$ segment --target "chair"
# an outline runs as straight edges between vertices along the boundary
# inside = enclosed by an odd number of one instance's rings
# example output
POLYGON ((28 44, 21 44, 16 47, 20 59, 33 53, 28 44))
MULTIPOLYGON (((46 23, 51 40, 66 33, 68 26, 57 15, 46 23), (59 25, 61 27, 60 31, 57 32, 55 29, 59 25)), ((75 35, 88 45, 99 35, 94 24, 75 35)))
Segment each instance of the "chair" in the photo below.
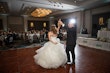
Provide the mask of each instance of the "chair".
POLYGON ((38 39, 37 35, 33 35, 33 43, 39 43, 39 39, 38 39))

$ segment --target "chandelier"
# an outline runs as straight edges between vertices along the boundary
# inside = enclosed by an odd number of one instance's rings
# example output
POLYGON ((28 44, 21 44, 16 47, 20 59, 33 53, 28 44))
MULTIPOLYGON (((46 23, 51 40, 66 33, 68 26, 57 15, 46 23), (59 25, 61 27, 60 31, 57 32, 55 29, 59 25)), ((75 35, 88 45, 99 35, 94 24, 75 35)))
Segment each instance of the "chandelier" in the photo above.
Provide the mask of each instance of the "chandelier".
POLYGON ((50 14, 51 13, 53 12, 49 9, 39 8, 36 9, 30 14, 34 17, 44 17, 50 14))

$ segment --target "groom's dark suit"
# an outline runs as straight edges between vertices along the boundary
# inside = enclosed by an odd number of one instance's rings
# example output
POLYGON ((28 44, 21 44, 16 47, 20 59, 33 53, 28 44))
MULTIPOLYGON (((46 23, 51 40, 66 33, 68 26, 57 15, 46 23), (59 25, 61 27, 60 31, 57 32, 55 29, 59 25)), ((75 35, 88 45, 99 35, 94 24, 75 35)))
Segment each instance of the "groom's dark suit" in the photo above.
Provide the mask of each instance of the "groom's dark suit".
POLYGON ((72 61, 73 59, 72 64, 76 63, 75 62, 75 51, 74 53, 76 42, 76 33, 77 29, 76 31, 76 26, 72 27, 73 28, 68 28, 68 26, 65 26, 65 27, 67 31, 67 35, 66 46, 66 50, 68 61, 69 63, 70 61, 70 57, 69 50, 71 52, 72 56, 72 61))

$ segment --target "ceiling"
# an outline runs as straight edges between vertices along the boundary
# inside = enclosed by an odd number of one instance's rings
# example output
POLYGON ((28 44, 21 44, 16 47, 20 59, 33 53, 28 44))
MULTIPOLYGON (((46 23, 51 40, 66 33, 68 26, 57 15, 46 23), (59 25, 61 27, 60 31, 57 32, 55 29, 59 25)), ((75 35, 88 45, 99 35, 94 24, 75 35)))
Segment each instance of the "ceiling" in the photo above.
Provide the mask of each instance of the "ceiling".
POLYGON ((73 12, 81 10, 83 10, 96 7, 104 5, 110 3, 110 0, 0 0, 0 16, 1 14, 16 15, 29 15, 29 17, 32 12, 33 11, 37 8, 42 8, 51 9, 52 11, 52 13, 48 16, 57 16, 57 15, 66 13, 73 12))

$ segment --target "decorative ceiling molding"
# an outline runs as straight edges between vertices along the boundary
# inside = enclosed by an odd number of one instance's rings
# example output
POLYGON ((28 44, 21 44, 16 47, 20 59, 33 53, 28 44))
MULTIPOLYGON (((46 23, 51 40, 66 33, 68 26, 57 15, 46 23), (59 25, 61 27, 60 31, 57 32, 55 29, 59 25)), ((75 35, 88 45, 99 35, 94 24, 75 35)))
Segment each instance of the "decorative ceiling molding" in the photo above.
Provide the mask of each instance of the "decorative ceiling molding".
MULTIPOLYGON (((17 15, 28 15, 30 16, 32 12, 33 11, 37 8, 43 8, 52 10, 52 13, 48 16, 52 16, 50 15, 54 16, 60 14, 73 12, 82 10, 87 9, 89 9, 97 6, 101 6, 101 5, 109 3, 110 5, 110 0, 0 0, 0 3, 4 2, 7 4, 3 4, 4 8, 6 11, 5 15, 6 14, 17 15)), ((0 13, 1 14, 3 14, 3 10, 1 6, 0 13)))
POLYGON ((7 2, 0 2, 0 13, 3 14, 9 13, 9 10, 7 2))

